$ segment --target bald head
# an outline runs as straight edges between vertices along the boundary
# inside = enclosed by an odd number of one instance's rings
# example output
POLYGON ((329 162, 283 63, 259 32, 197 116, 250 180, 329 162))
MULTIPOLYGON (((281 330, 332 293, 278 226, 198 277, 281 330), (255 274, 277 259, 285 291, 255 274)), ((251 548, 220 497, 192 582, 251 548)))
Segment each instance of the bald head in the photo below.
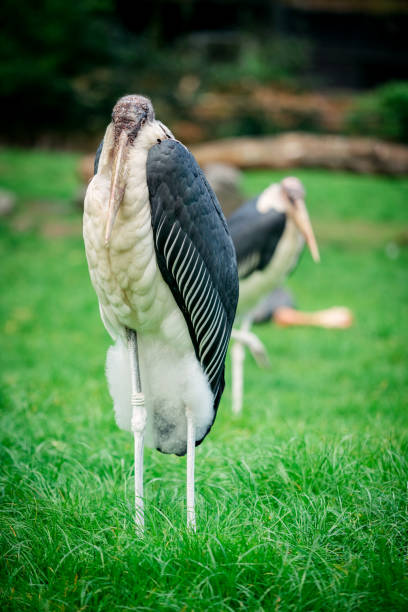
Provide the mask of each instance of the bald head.
POLYGON ((306 193, 304 187, 302 183, 298 178, 294 177, 285 177, 281 182, 281 187, 285 194, 291 202, 298 200, 304 200, 306 193))
POLYGON ((125 131, 131 144, 136 137, 140 129, 146 122, 153 121, 155 117, 154 110, 151 101, 146 97, 139 95, 128 95, 119 99, 113 109, 112 115, 112 119, 114 126, 114 132, 115 142, 119 139, 120 134, 125 131))

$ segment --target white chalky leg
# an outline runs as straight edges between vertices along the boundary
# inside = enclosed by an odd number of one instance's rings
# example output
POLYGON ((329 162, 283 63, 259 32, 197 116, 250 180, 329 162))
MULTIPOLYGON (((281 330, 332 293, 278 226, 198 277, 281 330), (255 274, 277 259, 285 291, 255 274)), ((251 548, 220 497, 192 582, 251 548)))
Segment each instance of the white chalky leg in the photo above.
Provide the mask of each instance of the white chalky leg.
POLYGON ((239 415, 242 411, 243 399, 244 371, 245 350, 244 345, 247 340, 246 337, 251 325, 251 321, 248 317, 243 320, 240 331, 232 330, 232 337, 236 339, 236 341, 233 345, 231 350, 232 370, 232 412, 239 415))
POLYGON ((232 370, 232 412, 239 415, 242 411, 243 397, 243 365, 245 357, 245 350, 243 344, 237 340, 233 345, 231 350, 232 370))
POLYGON ((146 424, 146 411, 144 401, 144 396, 142 392, 139 366, 138 359, 138 349, 136 332, 132 330, 128 330, 127 334, 131 373, 132 393, 131 397, 132 413, 131 427, 134 434, 135 490, 135 520, 137 528, 143 535, 144 527, 143 479, 143 463, 144 435, 146 424))
POLYGON ((192 411, 189 407, 186 407, 187 431, 187 527, 195 532, 196 530, 195 504, 194 497, 194 473, 195 451, 195 428, 194 419, 192 411))

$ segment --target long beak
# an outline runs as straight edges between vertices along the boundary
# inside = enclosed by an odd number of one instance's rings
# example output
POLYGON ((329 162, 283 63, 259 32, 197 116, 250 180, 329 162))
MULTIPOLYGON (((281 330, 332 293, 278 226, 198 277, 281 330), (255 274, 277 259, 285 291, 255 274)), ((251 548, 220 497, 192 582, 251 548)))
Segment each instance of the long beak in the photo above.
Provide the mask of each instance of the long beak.
POLYGON ((127 162, 127 154, 128 136, 126 132, 122 131, 119 138, 118 143, 114 145, 111 180, 110 193, 108 209, 108 215, 105 233, 105 245, 108 245, 118 211, 124 195, 127 170, 126 160, 127 162))
POLYGON ((320 259, 319 251, 305 203, 302 199, 297 199, 295 205, 293 215, 293 219, 299 230, 303 235, 314 261, 319 263, 320 259))

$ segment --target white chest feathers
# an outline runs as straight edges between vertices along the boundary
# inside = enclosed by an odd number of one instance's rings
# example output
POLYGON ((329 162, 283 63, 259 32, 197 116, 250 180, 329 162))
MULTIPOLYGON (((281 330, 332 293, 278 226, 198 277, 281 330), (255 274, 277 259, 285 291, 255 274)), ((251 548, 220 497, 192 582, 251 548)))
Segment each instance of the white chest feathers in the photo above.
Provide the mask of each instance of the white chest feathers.
POLYGON ((113 139, 111 125, 107 129, 98 169, 87 190, 84 213, 84 238, 91 279, 100 302, 102 318, 109 332, 115 338, 125 325, 139 331, 152 331, 165 333, 168 326, 177 335, 184 331, 184 320, 167 285, 163 280, 156 262, 151 221, 151 212, 146 177, 146 163, 149 150, 163 134, 162 126, 156 122, 145 127, 129 151, 128 166, 131 170, 128 174, 123 199, 114 226, 109 244, 106 247, 104 238, 109 198, 111 171, 109 155, 113 139))

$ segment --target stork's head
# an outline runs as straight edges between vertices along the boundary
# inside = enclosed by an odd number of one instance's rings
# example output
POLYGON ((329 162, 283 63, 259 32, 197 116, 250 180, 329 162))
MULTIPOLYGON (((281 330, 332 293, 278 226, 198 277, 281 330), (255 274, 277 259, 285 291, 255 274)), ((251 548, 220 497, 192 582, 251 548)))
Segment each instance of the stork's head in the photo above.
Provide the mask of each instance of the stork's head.
POLYGON ((146 123, 154 120, 155 116, 153 106, 148 98, 138 95, 128 95, 121 98, 116 104, 113 109, 112 116, 112 120, 114 128, 114 134, 115 144, 117 147, 122 134, 126 135, 126 143, 133 144, 140 130, 146 123))
POLYGON ((307 245, 315 262, 320 261, 319 252, 313 230, 305 203, 305 190, 300 180, 295 177, 286 177, 280 182, 282 196, 285 202, 285 211, 289 218, 294 222, 298 229, 304 237, 307 245))
POLYGON ((153 107, 149 99, 139 95, 129 95, 121 98, 116 104, 112 113, 112 119, 114 142, 112 154, 112 165, 110 195, 108 209, 108 216, 105 234, 105 243, 108 244, 112 231, 116 216, 123 198, 126 183, 127 163, 127 159, 129 147, 133 146, 144 125, 152 122, 155 118, 153 107))

